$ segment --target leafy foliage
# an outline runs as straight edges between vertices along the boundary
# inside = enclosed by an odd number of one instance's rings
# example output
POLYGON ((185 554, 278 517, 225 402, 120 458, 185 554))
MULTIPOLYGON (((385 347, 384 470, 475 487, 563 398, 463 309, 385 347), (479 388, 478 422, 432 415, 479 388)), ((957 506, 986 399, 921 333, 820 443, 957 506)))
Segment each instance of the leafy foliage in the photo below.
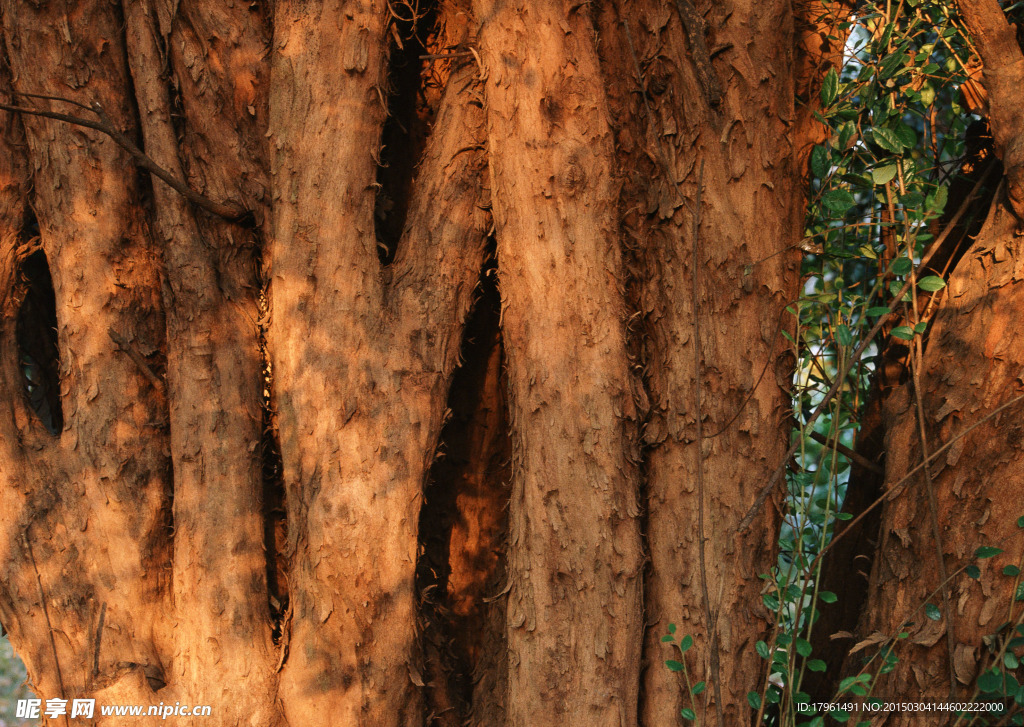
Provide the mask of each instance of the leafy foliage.
MULTIPOLYGON (((893 3, 878 0, 858 4, 855 16, 834 18, 828 41, 847 44, 843 67, 828 71, 821 82, 819 120, 827 130, 826 140, 809 154, 809 201, 806 223, 803 296, 788 307, 795 319, 795 333, 787 335, 798 363, 794 384, 794 437, 799 444, 795 470, 788 475, 788 506, 780 536, 778 567, 764 576, 763 605, 776 617, 771 639, 753 646, 764 663, 762 687, 746 697, 761 724, 817 727, 827 720, 847 724, 859 713, 840 709, 848 701, 872 702, 877 681, 894 668, 907 633, 877 634, 854 647, 867 654, 862 672, 843 679, 828 710, 816 709, 800 686, 806 673, 841 668, 814 657, 811 637, 822 606, 836 602, 836 595, 819 588, 823 556, 837 523, 850 517, 842 511, 851 468, 850 450, 858 433, 863 406, 885 340, 913 342, 927 331, 927 314, 917 299, 945 288, 943 275, 917 273, 923 256, 936 237, 964 156, 966 131, 978 118, 961 101, 962 87, 970 88, 974 50, 952 3, 915 0, 893 3), (812 413, 824 402, 828 408, 813 422, 812 413), (826 394, 838 384, 838 393, 829 401, 826 394)), ((995 647, 990 666, 978 679, 978 692, 1018 711, 1000 711, 998 719, 1021 725, 1024 688, 1013 677, 1024 642, 1020 613, 992 637, 995 647)), ((909 618, 942 620, 941 587, 909 618)), ((1023 564, 1005 567, 1003 574, 1018 579, 1014 591, 1024 600, 1023 564)), ((981 561, 1000 556, 1000 548, 983 544, 974 554, 981 561)), ((972 563, 954 573, 980 578, 979 565, 972 563)), ((986 724, 984 715, 967 715, 964 724, 986 724)), ((1019 14, 1024 3, 1013 3, 1005 11, 1019 14)), ((841 6, 825 4, 827 14, 841 6)))

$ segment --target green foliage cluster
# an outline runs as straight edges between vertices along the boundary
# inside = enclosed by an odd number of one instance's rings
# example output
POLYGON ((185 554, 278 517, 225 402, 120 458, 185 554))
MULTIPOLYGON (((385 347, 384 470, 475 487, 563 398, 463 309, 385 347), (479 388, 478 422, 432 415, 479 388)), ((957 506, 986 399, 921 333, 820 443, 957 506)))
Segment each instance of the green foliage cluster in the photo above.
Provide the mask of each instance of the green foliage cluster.
MULTIPOLYGON (((917 275, 921 259, 933 241, 963 159, 965 132, 978 118, 961 105, 960 92, 976 54, 952 3, 920 0, 873 0, 858 3, 855 16, 833 18, 830 42, 847 44, 843 67, 828 72, 821 87, 819 120, 828 130, 827 140, 810 154, 810 196, 806 225, 803 296, 788 308, 796 320, 795 334, 786 333, 798 361, 794 385, 794 440, 799 442, 796 471, 788 473, 788 508, 780 536, 778 565, 765 579, 764 606, 776 616, 771 638, 754 646, 764 663, 762 686, 747 696, 757 723, 794 727, 820 727, 828 722, 867 725, 866 712, 851 713, 838 708, 846 701, 879 702, 871 696, 880 679, 896 666, 906 631, 872 639, 864 648, 865 660, 861 672, 843 679, 829 709, 816 709, 800 687, 806 673, 841 668, 815 657, 810 639, 821 608, 838 600, 836 594, 819 589, 823 556, 837 522, 851 517, 842 511, 852 461, 841 452, 854 444, 865 399, 879 357, 877 322, 899 307, 903 320, 884 334, 911 343, 927 330, 917 295, 941 290, 946 282, 938 275, 917 275), (812 422, 812 412, 824 403, 827 409, 812 422), (838 393, 827 401, 827 392, 838 384, 838 393)), ((1003 568, 1005 576, 1017 578, 1006 622, 991 636, 989 665, 978 679, 974 698, 1001 704, 999 713, 959 715, 956 725, 1024 724, 1024 689, 1013 676, 1024 635, 1022 563, 1003 568)), ((662 640, 677 647, 679 656, 666 662, 667 668, 681 673, 690 703, 681 716, 698 724, 697 696, 705 692, 705 682, 691 685, 685 657, 694 639, 671 628, 662 640)), ((940 589, 909 618, 942 619, 940 589)), ((992 558, 1002 551, 984 545, 975 552, 976 559, 992 558)), ((971 564, 948 577, 980 575, 978 567, 971 564)), ((1009 16, 1020 15, 1023 2, 1006 6, 1009 16)))

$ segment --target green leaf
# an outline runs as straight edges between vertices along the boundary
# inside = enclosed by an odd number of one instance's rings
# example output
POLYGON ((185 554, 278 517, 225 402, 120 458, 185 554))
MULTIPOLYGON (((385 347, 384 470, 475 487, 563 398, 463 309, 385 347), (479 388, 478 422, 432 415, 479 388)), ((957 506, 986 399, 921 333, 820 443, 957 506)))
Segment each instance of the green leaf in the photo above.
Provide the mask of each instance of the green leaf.
POLYGON ((926 199, 926 207, 931 211, 937 213, 941 213, 945 208, 948 198, 948 186, 939 186, 934 192, 929 194, 926 199))
POLYGON ((846 512, 840 512, 835 514, 835 516, 838 520, 845 521, 851 520, 854 516, 850 513, 846 512))
POLYGON ((1019 660, 1017 656, 1013 653, 1008 651, 1004 654, 1003 661, 1004 665, 1007 669, 1014 670, 1018 668, 1019 664, 1019 660))
POLYGON ((896 126, 895 133, 904 148, 913 149, 917 144, 917 138, 916 134, 912 128, 901 122, 896 126))
POLYGON ((901 154, 903 150, 903 146, 897 134, 892 130, 885 127, 876 127, 872 129, 872 137, 875 143, 887 151, 897 154, 901 154))
POLYGON ((895 176, 899 166, 895 164, 891 164, 881 167, 877 167, 871 171, 872 181, 877 185, 883 185, 892 180, 895 176))
POLYGON ((822 672, 826 671, 827 667, 826 663, 822 660, 818 659, 812 659, 807 662, 807 667, 810 671, 817 672, 822 672))
POLYGON ((830 712, 832 718, 841 723, 846 723, 851 717, 850 713, 844 710, 836 709, 830 712))
MULTIPOLYGON (((900 281, 892 280, 889 286, 890 293, 894 298, 898 295, 903 286, 900 281)), ((910 293, 908 292, 903 295, 901 300, 908 303, 911 299, 910 293)))
POLYGON ((825 207, 840 214, 844 213, 855 204, 855 199, 851 193, 842 189, 836 189, 826 192, 822 197, 822 201, 825 207))
POLYGON ((705 689, 707 684, 705 680, 698 682, 692 687, 691 692, 692 695, 698 695, 702 693, 705 689))
POLYGON ((868 316, 875 317, 886 315, 890 312, 888 306, 875 306, 869 308, 866 312, 868 316))
POLYGON ((838 75, 835 68, 831 68, 824 78, 820 95, 823 107, 829 107, 834 101, 838 93, 838 88, 839 82, 838 75))
POLYGON ((673 672, 679 672, 683 671, 683 665, 680 661, 670 659, 665 661, 665 664, 668 669, 673 672))
POLYGON ((675 634, 677 628, 675 624, 673 623, 669 623, 668 626, 668 630, 670 634, 675 634))
POLYGON ((796 650, 799 655, 805 658, 809 656, 812 652, 812 645, 807 640, 800 638, 796 638, 796 650))
POLYGON ((665 635, 661 637, 661 642, 664 643, 673 642, 675 638, 671 635, 665 635))
POLYGON ((1015 594, 1014 599, 1017 602, 1024 601, 1024 582, 1018 584, 1015 594))
POLYGON ((991 546, 981 546, 974 553, 974 557, 978 559, 985 559, 990 558, 1003 552, 1002 549, 991 546))
POLYGON ((693 643, 693 638, 689 635, 685 635, 681 641, 679 646, 681 653, 685 653, 687 651, 692 647, 693 643))
POLYGON ((821 601, 825 603, 834 603, 838 600, 836 594, 830 591, 822 591, 817 595, 821 601))
POLYGON ((913 264, 909 258, 905 257, 899 257, 892 262, 891 269, 894 274, 902 276, 907 274, 911 271, 913 264))
POLYGON ((830 165, 828 148, 822 145, 817 145, 812 151, 810 159, 811 172, 816 178, 823 179, 827 177, 830 170, 830 165))
POLYGON ((912 340, 914 336, 913 330, 907 326, 898 326, 891 331, 889 335, 902 340, 912 340))
POLYGON ((1017 576, 1021 574, 1020 568, 1014 565, 1007 565, 1002 570, 1003 574, 1009 576, 1017 576))
POLYGON ((923 334, 926 330, 928 325, 926 321, 921 321, 916 324, 913 328, 914 334, 923 334))
POLYGON ((1001 688, 1002 680, 999 671, 993 668, 983 673, 978 679, 977 686, 980 691, 986 693, 990 693, 995 692, 1001 688))
POLYGON ((841 150, 846 150, 850 145, 856 134, 856 126, 852 121, 848 121, 841 127, 838 139, 838 148, 841 150))
POLYGON ((752 708, 756 710, 760 708, 761 704, 761 696, 756 692, 752 691, 748 693, 747 698, 748 703, 752 708))
POLYGON ((696 714, 693 709, 687 708, 683 708, 681 711, 681 715, 684 719, 691 720, 691 721, 696 720, 696 714))
POLYGON ((1022 516, 1017 519, 1016 523, 1018 527, 1023 528, 1024 528, 1024 516, 1022 516))
POLYGON ((769 657, 770 651, 768 645, 762 640, 758 640, 755 645, 755 648, 757 652, 762 658, 766 659, 769 657))
POLYGON ((974 565, 970 565, 965 568, 965 573, 971 578, 977 580, 980 578, 980 569, 974 565))
POLYGON ((942 614, 939 608, 934 604, 928 603, 925 608, 926 615, 930 620, 937 621, 941 620, 942 614))
POLYGON ((934 102, 936 93, 934 87, 929 83, 925 83, 922 87, 920 93, 921 103, 925 106, 931 106, 934 102))
POLYGON ((840 345, 847 347, 852 344, 852 335, 848 326, 844 324, 841 324, 836 327, 835 333, 836 339, 840 345))
POLYGON ((935 276, 927 276, 918 280, 918 287, 923 290, 929 292, 940 290, 945 287, 946 283, 941 277, 935 276))
POLYGON ((911 210, 915 210, 923 206, 924 202, 924 197, 918 192, 914 191, 910 191, 905 194, 900 195, 899 198, 900 202, 907 208, 911 210))

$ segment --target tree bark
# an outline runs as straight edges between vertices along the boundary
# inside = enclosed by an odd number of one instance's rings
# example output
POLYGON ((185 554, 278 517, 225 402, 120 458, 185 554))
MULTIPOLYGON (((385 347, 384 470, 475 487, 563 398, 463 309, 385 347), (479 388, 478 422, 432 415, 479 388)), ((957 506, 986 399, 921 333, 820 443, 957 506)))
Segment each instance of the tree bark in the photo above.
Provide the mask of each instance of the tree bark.
POLYGON ((642 719, 645 724, 676 724, 682 708, 694 708, 703 724, 736 724, 746 711, 746 695, 762 665, 751 645, 769 630, 771 617, 762 606, 759 577, 775 564, 776 508, 763 513, 749 531, 737 534, 738 524, 789 445, 785 422, 790 406, 781 309, 797 295, 803 163, 819 131, 806 110, 796 111, 796 93, 814 98, 815 72, 796 64, 810 65, 806 27, 819 28, 819 13, 805 8, 799 35, 787 4, 698 3, 697 12, 706 19, 706 36, 699 44, 692 35, 701 31, 669 4, 629 2, 601 13, 602 53, 613 95, 612 110, 625 177, 622 211, 634 271, 632 291, 641 317, 635 324, 650 410, 645 424, 646 532, 651 567, 645 582, 646 622, 642 719), (692 680, 709 682, 702 697, 690 698, 677 675, 663 667, 665 658, 675 658, 659 640, 671 623, 696 640, 687 658, 692 680), (702 80, 712 74, 725 93, 718 98, 702 80))
POLYGON ((618 244, 612 143, 591 22, 568 3, 495 3, 482 0, 474 8, 483 21, 480 43, 487 80, 488 136, 513 439, 513 490, 510 511, 508 634, 509 664, 508 725, 594 724, 616 726, 636 723, 641 630, 638 476, 633 440, 636 417, 629 390, 630 369, 626 354, 621 256, 618 244))
POLYGON ((739 536, 735 528, 787 445, 789 398, 781 308, 796 295, 804 155, 815 130, 796 97, 813 97, 824 42, 803 6, 696 3, 443 0, 416 17, 385 0, 252 4, 126 0, 59 7, 3 2, 0 23, 13 92, 69 97, 85 107, 21 95, 15 105, 88 115, 93 102, 163 176, 136 172, 132 155, 108 135, 50 118, 6 115, 0 160, 0 399, 10 404, 0 419, 0 616, 43 698, 93 697, 106 704, 209 703, 215 712, 202 724, 427 725, 677 724, 686 701, 657 640, 670 620, 697 637, 693 674, 711 683, 704 724, 733 724, 763 675, 750 643, 769 627, 757 576, 772 565, 777 516, 770 510, 739 536), (35 222, 54 285, 61 431, 54 437, 26 398, 18 333, 35 222), (480 277, 484 269, 497 277, 501 308, 470 332, 488 344, 450 390, 480 277), (286 530, 283 547, 270 526, 277 482, 266 480, 267 425, 279 441, 286 530), (420 502, 448 478, 446 521, 433 521, 420 502), (416 585, 438 537, 440 596, 416 585), (416 138, 401 161, 380 146, 397 125, 416 138), (433 463, 449 405, 459 420, 443 431, 455 471, 433 463), (206 210, 237 210, 246 215, 224 220, 206 210))

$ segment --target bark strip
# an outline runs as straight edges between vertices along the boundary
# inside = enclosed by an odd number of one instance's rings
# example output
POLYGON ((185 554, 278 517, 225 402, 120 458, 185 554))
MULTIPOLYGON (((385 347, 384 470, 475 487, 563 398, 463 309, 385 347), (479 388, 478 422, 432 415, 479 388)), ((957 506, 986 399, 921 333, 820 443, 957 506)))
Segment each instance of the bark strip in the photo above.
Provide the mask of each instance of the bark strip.
POLYGON ((513 489, 510 513, 508 633, 509 661, 508 724, 512 726, 569 724, 619 727, 636 723, 641 630, 638 480, 633 443, 636 421, 626 349, 612 141, 591 24, 586 14, 569 2, 497 3, 481 0, 475 6, 484 23, 479 40, 487 79, 488 133, 513 437, 513 489))
MULTIPOLYGON (((43 698, 59 696, 38 590, 40 583, 48 603, 62 679, 68 699, 86 695, 140 703, 152 698, 151 684, 161 684, 169 658, 154 641, 154 631, 163 614, 167 552, 163 520, 167 475, 164 403, 143 373, 109 338, 108 329, 145 344, 150 355, 158 352, 164 340, 157 263, 140 223, 134 168, 127 153, 105 135, 48 119, 23 117, 33 189, 30 204, 38 219, 40 241, 51 271, 58 319, 59 374, 64 430, 50 438, 24 406, 14 405, 12 419, 4 416, 3 529, 0 539, 4 623, 18 652, 23 656, 36 689, 43 698), (105 603, 103 650, 95 659, 94 628, 105 603), (27 536, 40 571, 38 585, 21 540, 27 536)), ((109 3, 85 2, 66 7, 5 2, 1 5, 4 45, 11 64, 14 91, 61 97, 71 91, 80 98, 98 102, 121 129, 130 125, 129 86, 119 14, 109 3), (87 41, 95 36, 107 39, 100 46, 87 41)), ((20 401, 25 383, 5 363, 4 401, 20 401)), ((4 220, 6 249, 20 229, 28 220, 4 220)))
MULTIPOLYGON (((222 724, 251 720, 272 726, 281 720, 276 703, 275 659, 271 643, 260 500, 262 484, 257 448, 262 433, 259 411, 260 363, 254 322, 257 312, 252 285, 245 297, 231 301, 224 292, 240 286, 217 261, 218 245, 226 242, 222 236, 204 235, 185 199, 164 183, 154 180, 156 229, 163 242, 166 283, 164 289, 168 336, 167 367, 174 483, 174 607, 177 627, 173 629, 174 665, 171 682, 176 698, 217 705, 222 724), (215 671, 223 678, 210 680, 215 671)), ((183 177, 177 141, 170 119, 170 100, 161 76, 162 66, 155 11, 146 0, 126 3, 125 12, 129 60, 148 154, 177 178, 183 177)))

